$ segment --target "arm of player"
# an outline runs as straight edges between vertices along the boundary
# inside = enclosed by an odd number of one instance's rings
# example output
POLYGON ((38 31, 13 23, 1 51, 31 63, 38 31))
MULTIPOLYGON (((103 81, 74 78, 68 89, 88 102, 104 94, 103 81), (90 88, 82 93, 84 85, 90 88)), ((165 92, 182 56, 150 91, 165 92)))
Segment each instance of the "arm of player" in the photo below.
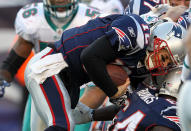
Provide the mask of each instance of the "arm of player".
POLYGON ((116 59, 116 55, 112 48, 110 43, 109 40, 107 40, 106 36, 103 36, 95 41, 89 46, 85 49, 83 51, 81 55, 81 60, 88 74, 94 83, 106 93, 106 95, 110 97, 115 95, 116 94, 118 90, 117 87, 112 80, 109 75, 106 68, 106 65, 116 59))
POLYGON ((32 50, 33 47, 31 43, 27 41, 20 37, 18 37, 18 39, 15 44, 11 51, 10 52, 7 58, 4 60, 0 69, 0 78, 4 79, 8 82, 11 82, 14 76, 19 68, 30 54, 32 50))
POLYGON ((7 83, 12 81, 14 77, 17 72, 17 71, 26 59, 30 54, 32 50, 32 46, 33 47, 31 43, 27 41, 20 37, 18 37, 18 39, 15 44, 13 48, 10 52, 8 56, 3 62, 0 69, 0 96, 1 98, 4 94, 4 88, 9 86, 11 84, 7 83))
POLYGON ((169 8, 165 15, 161 16, 161 18, 169 20, 169 19, 175 22, 177 22, 178 18, 185 12, 187 8, 185 6, 179 5, 181 6, 177 6, 169 8))
POLYGON ((113 120, 113 119, 118 112, 119 112, 120 108, 119 106, 115 105, 110 105, 108 106, 94 110, 92 118, 93 116, 93 121, 106 121, 113 120))

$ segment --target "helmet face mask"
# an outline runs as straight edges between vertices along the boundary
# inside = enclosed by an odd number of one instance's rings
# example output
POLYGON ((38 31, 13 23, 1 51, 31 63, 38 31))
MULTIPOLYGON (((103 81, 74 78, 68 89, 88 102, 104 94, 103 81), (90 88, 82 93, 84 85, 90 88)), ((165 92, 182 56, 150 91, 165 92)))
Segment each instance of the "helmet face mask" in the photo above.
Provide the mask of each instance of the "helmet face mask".
POLYGON ((147 68, 150 72, 152 76, 158 76, 167 74, 169 69, 173 68, 182 64, 185 56, 185 50, 183 45, 182 44, 182 40, 185 36, 186 34, 186 30, 182 27, 173 22, 166 22, 156 26, 151 32, 150 47, 148 47, 148 51, 147 55, 145 59, 145 64, 147 68))
POLYGON ((166 41, 162 40, 159 38, 155 38, 154 41, 154 48, 153 52, 150 52, 147 59, 147 67, 153 76, 164 75, 168 73, 168 69, 174 66, 178 65, 178 64, 173 55, 166 41))
POLYGON ((46 14, 56 19, 61 20, 62 20, 74 15, 76 12, 78 5, 78 0, 43 0, 44 7, 45 11, 46 14))

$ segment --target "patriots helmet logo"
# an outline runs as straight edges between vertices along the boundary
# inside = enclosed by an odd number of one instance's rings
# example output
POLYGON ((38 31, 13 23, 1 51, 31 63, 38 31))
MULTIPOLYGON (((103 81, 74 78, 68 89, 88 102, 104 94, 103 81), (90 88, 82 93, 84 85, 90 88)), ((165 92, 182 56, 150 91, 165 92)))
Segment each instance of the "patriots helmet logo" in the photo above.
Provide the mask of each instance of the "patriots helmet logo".
POLYGON ((131 42, 129 38, 125 33, 126 32, 124 32, 120 29, 116 27, 112 27, 112 29, 114 29, 118 36, 120 44, 119 42, 119 49, 117 50, 122 50, 129 49, 130 45, 131 47, 131 42))
POLYGON ((168 36, 174 36, 178 38, 182 39, 182 37, 183 33, 181 28, 180 25, 176 24, 174 24, 171 30, 168 34, 168 36))

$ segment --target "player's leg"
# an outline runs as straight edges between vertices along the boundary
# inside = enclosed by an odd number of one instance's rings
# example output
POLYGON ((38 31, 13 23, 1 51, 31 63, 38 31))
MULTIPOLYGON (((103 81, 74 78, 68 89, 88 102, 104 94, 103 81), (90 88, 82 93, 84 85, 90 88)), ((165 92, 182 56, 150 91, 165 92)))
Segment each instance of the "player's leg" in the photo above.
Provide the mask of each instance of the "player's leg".
MULTIPOLYGON (((80 102, 81 102, 87 106, 93 109, 95 109, 99 107, 103 102, 106 96, 101 89, 97 88, 93 82, 89 82, 89 83, 82 85, 80 89, 80 102)), ((75 125, 75 131, 89 131, 91 123, 92 122, 89 122, 85 124, 75 125)), ((75 107, 78 108, 78 107, 79 106, 75 107)), ((85 118, 85 117, 86 116, 82 117, 85 118)), ((76 117, 75 121, 77 119, 76 117)))
POLYGON ((27 101, 25 108, 24 116, 23 120, 22 131, 31 131, 30 125, 30 121, 31 117, 30 119, 31 113, 31 97, 29 93, 27 101))
MULTIPOLYGON (((91 122, 90 122, 83 124, 75 125, 74 131, 89 131, 90 126, 91 122)), ((84 93, 85 89, 83 86, 80 90, 80 98, 84 93)))
POLYGON ((45 129, 45 125, 43 121, 41 119, 34 106, 34 104, 31 98, 31 97, 30 93, 27 100, 26 108, 25 106, 25 111, 23 121, 22 131, 41 131, 45 129))
POLYGON ((91 108, 94 109, 98 108, 104 101, 106 97, 106 95, 100 88, 96 87, 94 83, 90 82, 91 83, 87 83, 85 89, 85 90, 81 98, 80 97, 80 102, 81 102, 91 108))
POLYGON ((36 110, 33 100, 31 98, 31 118, 30 123, 31 131, 42 131, 46 128, 47 128, 45 124, 40 117, 37 111, 36 110))
MULTIPOLYGON (((35 107, 38 113, 47 126, 48 126, 47 131, 56 129, 69 130, 73 130, 73 127, 74 123, 72 117, 71 107, 71 103, 69 95, 63 83, 60 78, 56 75, 49 75, 53 77, 47 77, 47 73, 54 73, 49 67, 49 65, 46 70, 42 69, 41 71, 43 71, 39 73, 39 70, 35 70, 38 65, 42 66, 42 60, 46 65, 45 59, 55 55, 47 56, 43 58, 42 57, 50 53, 52 49, 50 48, 46 48, 32 58, 27 67, 25 73, 25 81, 27 88, 29 91, 31 95, 35 105, 35 107), (38 80, 45 80, 44 82, 38 80), (35 68, 34 64, 35 62, 36 66, 35 68), (43 72, 45 71, 46 73, 43 72)), ((56 65, 53 66, 57 66, 57 63, 56 65)), ((55 70, 58 69, 57 67, 55 70)), ((58 58, 58 56, 55 57, 58 58)), ((61 69, 63 69, 62 66, 61 69)), ((54 60, 56 59, 51 59, 54 60)))

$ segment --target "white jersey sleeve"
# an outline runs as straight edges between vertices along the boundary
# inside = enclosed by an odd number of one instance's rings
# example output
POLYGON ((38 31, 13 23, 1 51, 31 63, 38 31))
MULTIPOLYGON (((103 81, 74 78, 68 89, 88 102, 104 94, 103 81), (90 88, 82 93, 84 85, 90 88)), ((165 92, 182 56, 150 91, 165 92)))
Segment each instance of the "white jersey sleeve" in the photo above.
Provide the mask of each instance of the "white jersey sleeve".
POLYGON ((100 0, 92 0, 90 4, 90 6, 97 8, 103 12, 103 13, 112 14, 122 14, 124 10, 124 8, 121 2, 119 1, 121 0, 106 0, 108 1, 100 0))
POLYGON ((80 3, 78 9, 78 10, 75 16, 68 27, 66 28, 69 29, 75 27, 80 26, 85 24, 90 20, 97 17, 98 16, 100 16, 100 10, 97 9, 86 5, 82 3, 80 3))

